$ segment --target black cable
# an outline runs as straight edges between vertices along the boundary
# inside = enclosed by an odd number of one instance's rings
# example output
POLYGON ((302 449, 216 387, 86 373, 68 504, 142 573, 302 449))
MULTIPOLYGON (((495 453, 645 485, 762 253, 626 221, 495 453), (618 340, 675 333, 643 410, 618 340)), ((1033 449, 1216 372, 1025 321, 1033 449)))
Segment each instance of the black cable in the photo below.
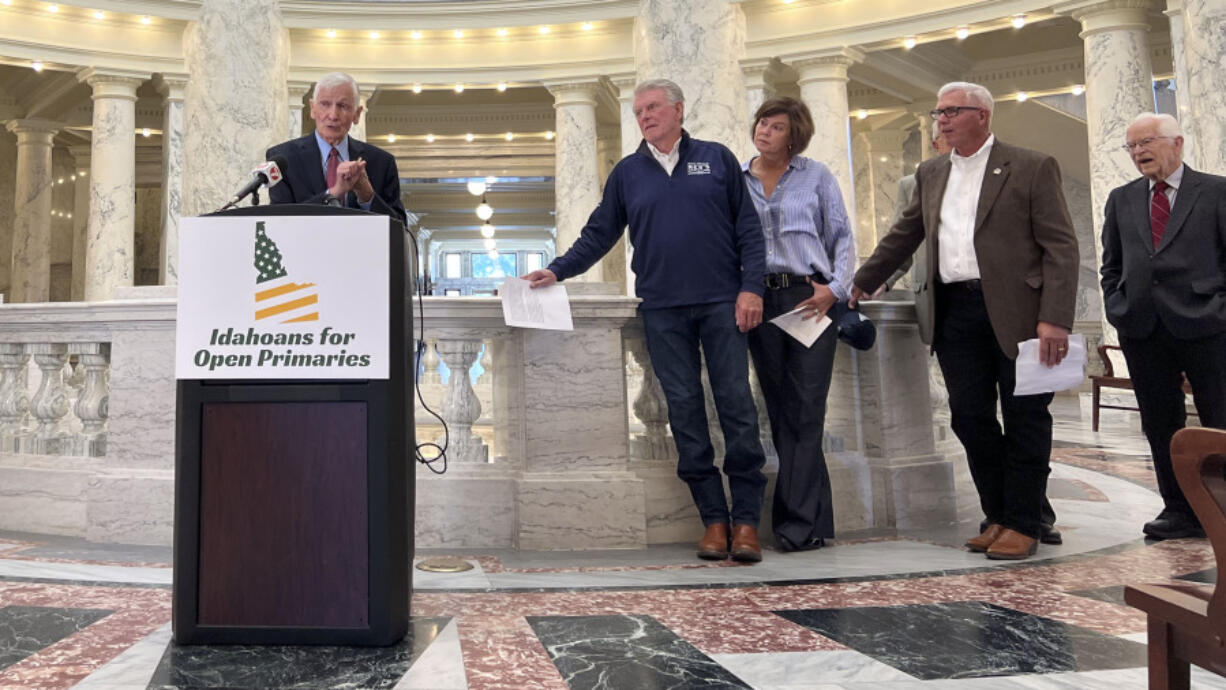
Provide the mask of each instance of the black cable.
MULTIPOLYGON (((432 442, 417 443, 415 447, 415 455, 416 461, 427 466, 430 471, 440 475, 446 472, 448 463, 447 456, 447 449, 449 445, 449 430, 444 419, 427 405, 421 391, 418 370, 423 358, 426 345, 424 334, 424 307, 422 303, 424 288, 423 282, 418 274, 420 260, 416 238, 412 230, 408 230, 412 243, 411 255, 413 276, 416 289, 419 323, 413 361, 413 378, 415 391, 422 408, 442 424, 444 434, 443 445, 432 442), (437 456, 428 460, 423 451, 431 448, 437 450, 437 456), (442 469, 437 469, 434 464, 442 459, 442 469)), ((412 314, 410 309, 410 322, 412 319, 412 314)))

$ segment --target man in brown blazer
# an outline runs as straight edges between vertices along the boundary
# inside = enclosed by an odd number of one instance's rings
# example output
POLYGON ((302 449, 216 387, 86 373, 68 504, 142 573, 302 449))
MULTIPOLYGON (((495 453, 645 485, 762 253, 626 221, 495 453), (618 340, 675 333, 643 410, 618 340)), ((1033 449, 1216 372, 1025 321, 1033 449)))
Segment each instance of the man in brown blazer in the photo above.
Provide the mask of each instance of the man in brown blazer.
POLYGON ((1059 168, 1052 156, 998 142, 989 129, 994 100, 984 86, 956 81, 941 88, 933 115, 953 152, 921 163, 916 173, 916 192, 910 204, 854 277, 853 300, 868 298, 926 239, 926 278, 915 292, 920 334, 935 350, 948 387, 952 427, 965 451, 989 526, 965 545, 994 559, 1024 559, 1034 554, 1041 533, 1040 510, 1049 471, 1052 422, 1048 408, 1052 394, 1013 396, 1018 343, 1038 337, 1041 362, 1052 367, 1063 359, 1074 318, 1079 257, 1077 239, 1063 198, 1059 168), (1005 429, 995 414, 999 394, 1005 429))

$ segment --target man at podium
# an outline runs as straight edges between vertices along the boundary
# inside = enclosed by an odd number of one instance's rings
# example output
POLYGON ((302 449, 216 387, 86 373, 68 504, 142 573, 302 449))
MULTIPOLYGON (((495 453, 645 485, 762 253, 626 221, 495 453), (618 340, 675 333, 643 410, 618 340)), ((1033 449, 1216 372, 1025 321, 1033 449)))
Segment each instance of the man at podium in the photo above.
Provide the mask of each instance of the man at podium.
POLYGON ((325 75, 315 84, 310 102, 310 113, 317 126, 314 133, 276 145, 267 151, 266 158, 282 155, 288 163, 282 182, 269 189, 271 203, 322 203, 372 211, 405 222, 406 216, 400 197, 399 177, 394 158, 391 154, 373 145, 348 136, 349 129, 359 120, 362 110, 357 82, 348 74, 338 72, 325 75))

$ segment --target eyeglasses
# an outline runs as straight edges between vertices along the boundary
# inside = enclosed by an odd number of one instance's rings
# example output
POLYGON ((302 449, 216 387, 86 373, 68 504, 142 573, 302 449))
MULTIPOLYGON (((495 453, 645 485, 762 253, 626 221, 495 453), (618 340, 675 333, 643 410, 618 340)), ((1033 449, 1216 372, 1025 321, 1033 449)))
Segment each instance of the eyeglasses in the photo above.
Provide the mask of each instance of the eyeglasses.
POLYGON ((981 110, 981 108, 977 106, 950 106, 945 108, 932 110, 929 114, 935 120, 944 115, 948 118, 952 119, 958 115, 960 111, 967 110, 981 110))
POLYGON ((1125 151, 1130 153, 1135 149, 1143 148, 1146 149, 1157 139, 1169 139, 1174 138, 1169 136, 1157 136, 1153 137, 1148 137, 1139 141, 1126 143, 1120 147, 1125 151))

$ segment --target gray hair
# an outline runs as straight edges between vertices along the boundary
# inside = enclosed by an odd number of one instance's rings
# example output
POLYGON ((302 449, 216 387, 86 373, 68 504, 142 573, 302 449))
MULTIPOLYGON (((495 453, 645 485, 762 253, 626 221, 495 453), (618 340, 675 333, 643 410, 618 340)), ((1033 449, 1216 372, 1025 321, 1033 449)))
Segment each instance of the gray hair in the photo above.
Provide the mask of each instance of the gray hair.
POLYGON ((340 86, 347 86, 351 89, 354 99, 354 103, 355 107, 360 104, 360 93, 358 85, 355 79, 348 74, 341 72, 334 72, 322 76, 316 83, 310 100, 314 101, 318 92, 322 89, 329 89, 340 86))
POLYGON ((1161 136, 1172 137, 1183 137, 1181 126, 1177 119, 1171 115, 1163 113, 1144 112, 1135 117, 1131 124, 1132 125, 1148 121, 1156 121, 1158 125, 1158 132, 1161 136))
POLYGON ((644 92, 657 89, 664 91, 668 99, 670 104, 684 103, 685 99, 681 88, 673 81, 666 79, 651 79, 639 83, 634 90, 635 98, 644 92))
POLYGON ((994 99, 989 90, 980 84, 958 81, 945 84, 938 92, 938 100, 951 92, 964 92, 972 103, 990 112, 994 110, 994 99))

